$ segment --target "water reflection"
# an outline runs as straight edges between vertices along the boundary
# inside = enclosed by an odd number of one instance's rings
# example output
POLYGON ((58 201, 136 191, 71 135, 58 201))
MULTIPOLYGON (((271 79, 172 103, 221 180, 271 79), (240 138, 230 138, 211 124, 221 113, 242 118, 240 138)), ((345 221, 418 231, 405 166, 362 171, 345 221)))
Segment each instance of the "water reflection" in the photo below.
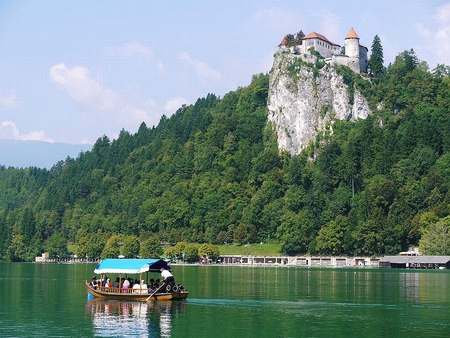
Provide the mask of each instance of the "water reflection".
POLYGON ((101 337, 171 337, 173 315, 179 313, 183 312, 186 306, 186 302, 174 302, 170 301, 146 302, 121 301, 113 300, 102 300, 93 298, 87 301, 86 306, 86 313, 91 315, 93 323, 94 331, 95 335, 101 337))

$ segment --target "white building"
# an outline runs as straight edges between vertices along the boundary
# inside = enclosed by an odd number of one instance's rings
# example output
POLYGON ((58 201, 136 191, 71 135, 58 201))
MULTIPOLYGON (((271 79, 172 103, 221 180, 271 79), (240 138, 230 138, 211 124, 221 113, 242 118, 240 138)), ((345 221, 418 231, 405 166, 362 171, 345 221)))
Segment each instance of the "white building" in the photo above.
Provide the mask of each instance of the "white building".
MULTIPOLYGON (((359 37, 352 27, 345 39, 345 54, 341 54, 341 46, 338 44, 330 41, 323 35, 313 31, 302 38, 302 44, 291 48, 293 52, 302 56, 302 54, 311 55, 312 49, 319 53, 324 57, 326 62, 334 66, 343 65, 347 66, 357 73, 363 72, 367 72, 367 60, 368 49, 359 43, 359 37)), ((279 45, 280 48, 286 48, 286 36, 279 45)))

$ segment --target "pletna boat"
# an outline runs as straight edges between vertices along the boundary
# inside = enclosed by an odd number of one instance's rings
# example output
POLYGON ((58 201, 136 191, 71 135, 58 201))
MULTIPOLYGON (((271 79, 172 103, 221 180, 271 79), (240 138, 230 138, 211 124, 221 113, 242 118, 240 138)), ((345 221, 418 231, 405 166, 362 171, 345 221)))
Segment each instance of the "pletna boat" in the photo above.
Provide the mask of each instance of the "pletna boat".
POLYGON ((169 264, 165 261, 161 259, 113 259, 109 258, 101 261, 94 270, 94 274, 105 275, 118 275, 120 287, 106 287, 86 280, 86 289, 88 293, 88 297, 93 297, 107 299, 134 300, 142 301, 157 300, 179 300, 186 299, 189 293, 183 285, 179 284, 170 284, 162 283, 153 288, 143 287, 144 282, 140 284, 138 288, 127 288, 122 286, 124 281, 130 275, 139 275, 139 281, 143 281, 143 273, 148 282, 148 273, 160 273, 161 268, 171 271, 169 264))

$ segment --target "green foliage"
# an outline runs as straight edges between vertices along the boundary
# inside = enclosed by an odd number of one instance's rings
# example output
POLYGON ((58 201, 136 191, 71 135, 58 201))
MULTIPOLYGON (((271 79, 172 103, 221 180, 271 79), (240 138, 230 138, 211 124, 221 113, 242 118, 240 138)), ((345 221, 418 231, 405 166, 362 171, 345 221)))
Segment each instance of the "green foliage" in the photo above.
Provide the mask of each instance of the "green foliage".
POLYGON ((122 246, 121 249, 121 253, 124 257, 131 258, 135 258, 139 257, 140 253, 140 243, 139 239, 135 236, 131 235, 132 236, 126 236, 122 246))
POLYGON ((171 246, 164 249, 164 255, 169 258, 173 260, 178 259, 183 259, 183 252, 185 257, 185 250, 187 243, 183 242, 178 242, 175 246, 171 246))
MULTIPOLYGON (((354 73, 347 67, 337 67, 350 91, 358 88, 367 98, 375 112, 366 119, 353 122, 335 121, 331 132, 312 143, 299 155, 291 156, 278 150, 276 138, 267 122, 267 107, 269 79, 267 74, 255 75, 248 86, 226 94, 222 99, 210 94, 191 105, 182 107, 170 118, 163 116, 158 126, 149 128, 143 123, 135 135, 122 130, 115 141, 101 136, 90 152, 83 153, 76 159, 67 158, 48 170, 33 168, 19 169, 0 167, 0 260, 31 261, 45 250, 62 257, 68 244, 75 247, 79 258, 161 256, 161 242, 166 244, 165 257, 180 260, 184 251, 186 261, 196 262, 200 256, 212 257, 211 246, 222 244, 239 252, 254 252, 251 245, 272 245, 285 254, 393 254, 412 245, 426 246, 436 224, 450 216, 450 118, 447 110, 450 105, 449 67, 440 65, 432 71, 410 51, 402 52, 380 77, 368 79, 354 73)), ((303 62, 298 58, 286 67, 297 77, 303 62)))
POLYGON ((206 243, 203 243, 198 249, 198 254, 199 256, 207 259, 212 259, 210 260, 216 261, 220 255, 220 252, 218 247, 214 245, 206 243))
POLYGON ((47 241, 45 246, 45 250, 49 253, 50 258, 64 258, 68 256, 67 241, 63 234, 61 233, 54 233, 47 241))
POLYGON ((95 233, 89 233, 86 231, 81 230, 77 236, 77 248, 76 253, 79 258, 98 259, 102 257, 102 253, 105 247, 106 243, 105 235, 99 232, 95 233))
MULTIPOLYGON (((162 256, 164 252, 163 253, 163 248, 159 239, 159 238, 155 237, 151 237, 141 243, 140 248, 139 256, 142 258, 158 258, 162 256)), ((169 255, 165 255, 170 257, 170 253, 169 255)))
POLYGON ((198 245, 193 243, 188 243, 190 244, 187 244, 184 250, 185 256, 185 261, 188 262, 194 262, 198 261, 199 255, 199 247, 198 245))
POLYGON ((427 228, 420 242, 420 250, 423 254, 428 255, 450 255, 450 216, 448 216, 431 225, 427 228))
POLYGON ((237 244, 242 245, 248 242, 249 237, 248 234, 246 226, 242 223, 240 223, 234 232, 234 240, 237 244))
POLYGON ((347 252, 345 245, 345 235, 349 230, 348 222, 346 218, 340 215, 336 219, 330 222, 319 230, 317 238, 317 242, 316 249, 318 253, 328 255, 338 255, 343 254, 347 252))
POLYGON ((345 66, 337 66, 336 69, 337 73, 341 75, 343 78, 343 83, 347 85, 349 94, 349 104, 353 105, 354 101, 354 87, 355 77, 357 76, 349 67, 345 66))
POLYGON ((299 31, 299 32, 294 35, 295 34, 290 34, 286 35, 285 39, 286 41, 286 47, 290 47, 300 45, 302 44, 302 38, 305 36, 302 30, 299 31))
POLYGON ((314 47, 311 47, 310 52, 312 55, 316 56, 318 60, 321 60, 325 58, 319 53, 321 52, 316 51, 314 47))
POLYGON ((124 243, 126 236, 124 235, 112 235, 107 241, 103 250, 101 254, 101 259, 108 258, 117 258, 122 254, 121 252, 121 248, 124 243))
POLYGON ((381 41, 377 34, 375 36, 372 43, 371 50, 371 54, 370 58, 368 62, 369 74, 376 78, 381 77, 382 77, 385 71, 385 68, 383 64, 384 63, 383 50, 381 43, 381 41))

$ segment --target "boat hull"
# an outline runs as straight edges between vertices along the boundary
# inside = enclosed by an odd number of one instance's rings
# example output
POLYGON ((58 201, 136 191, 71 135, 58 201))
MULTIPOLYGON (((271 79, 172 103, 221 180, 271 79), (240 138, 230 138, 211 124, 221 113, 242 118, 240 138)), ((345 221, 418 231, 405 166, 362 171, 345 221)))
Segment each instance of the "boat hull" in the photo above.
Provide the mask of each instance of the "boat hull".
POLYGON ((141 290, 128 289, 126 290, 118 288, 114 288, 98 287, 94 288, 87 280, 86 283, 86 289, 89 295, 92 297, 104 299, 127 300, 137 301, 160 300, 182 300, 187 298, 189 293, 187 290, 180 290, 176 292, 158 292, 154 294, 146 292, 147 293, 140 293, 141 290))

